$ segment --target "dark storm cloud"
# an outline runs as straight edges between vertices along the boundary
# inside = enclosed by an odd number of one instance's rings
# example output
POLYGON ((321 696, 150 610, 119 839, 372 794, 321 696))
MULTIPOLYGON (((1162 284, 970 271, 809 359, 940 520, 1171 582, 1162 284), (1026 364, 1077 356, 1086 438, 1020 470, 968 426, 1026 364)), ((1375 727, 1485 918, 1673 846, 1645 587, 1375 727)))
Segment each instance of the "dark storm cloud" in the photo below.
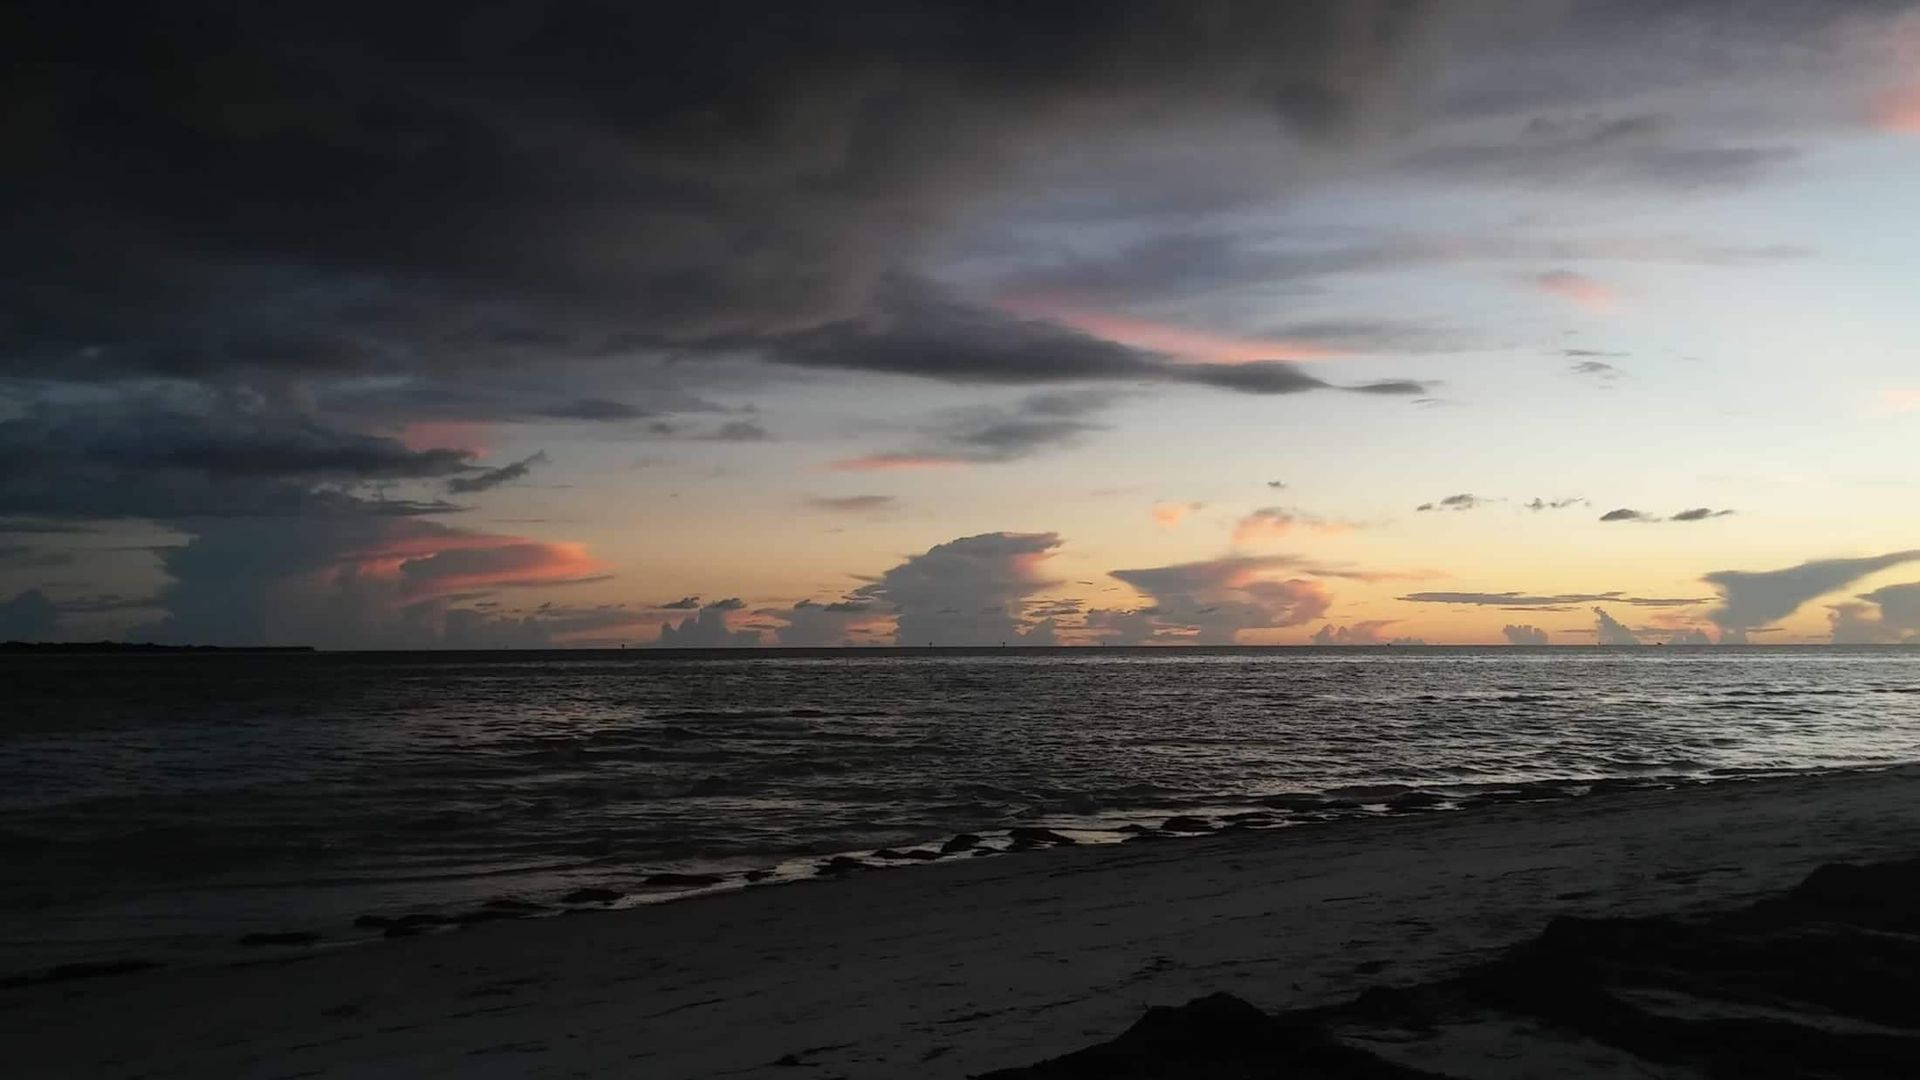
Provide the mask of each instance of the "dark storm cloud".
POLYGON ((1621 369, 1607 362, 1598 360, 1581 360, 1569 366, 1569 370, 1575 374, 1603 380, 1616 380, 1624 374, 1621 369))
POLYGON ((349 493, 352 488, 378 482, 444 477, 467 469, 468 452, 450 449, 413 450, 397 439, 334 428, 311 418, 219 399, 195 397, 188 400, 120 399, 101 405, 36 405, 20 416, 0 422, 0 513, 60 518, 144 517, 160 520, 267 514, 409 513, 448 509, 441 505, 394 501, 376 505, 349 493))
POLYGON ((787 363, 919 376, 957 382, 1028 383, 1074 380, 1145 379, 1168 367, 1157 356, 1049 322, 1016 317, 996 310, 943 297, 926 287, 896 282, 887 288, 881 309, 869 317, 845 320, 797 333, 771 343, 774 356, 787 363))
POLYGON ((63 521, 53 521, 0 517, 0 534, 31 535, 68 535, 88 533, 94 531, 90 526, 63 521))
POLYGON ((160 598, 156 596, 136 596, 130 597, 117 594, 99 594, 101 595, 63 600, 56 605, 62 614, 96 614, 127 611, 151 611, 159 609, 163 606, 160 598))
POLYGON ((0 602, 0 641, 43 641, 53 634, 58 618, 58 610, 40 589, 30 589, 19 593, 8 600, 0 602))
POLYGON ((700 607, 699 596, 688 596, 672 602, 656 605, 661 610, 696 610, 700 607))
POLYGON ((1683 607, 1707 602, 1710 598, 1667 598, 1630 596, 1619 592, 1533 595, 1519 592, 1471 592, 1427 591, 1399 596, 1400 600, 1414 602, 1495 606, 1507 610, 1562 610, 1570 605, 1589 604, 1601 602, 1641 607, 1683 607))
POLYGON ((1697 507, 1678 512, 1667 518, 1671 522, 1692 522, 1734 515, 1735 511, 1727 509, 1715 509, 1704 507, 1697 507))
POLYGON ((1564 509, 1586 504, 1586 500, 1582 498, 1560 498, 1549 500, 1537 497, 1522 505, 1527 509, 1535 512, 1564 509))
POLYGON ((544 452, 537 452, 527 457, 498 468, 485 470, 471 476, 458 476, 447 481, 447 489, 453 493, 466 494, 485 491, 526 477, 536 464, 546 464, 550 461, 544 452))
MULTIPOLYGON (((684 364, 633 361, 616 369, 535 353, 517 358, 503 370, 416 373, 402 377, 353 377, 304 382, 290 388, 268 380, 264 385, 292 403, 321 412, 392 423, 419 420, 490 422, 528 422, 559 421, 612 425, 682 413, 719 413, 727 408, 688 387, 694 371, 684 364), (528 369, 538 369, 538 376, 526 375, 528 369)), ((719 366, 701 367, 702 375, 720 375, 719 366)), ((708 379, 715 391, 726 388, 723 380, 708 379)))
POLYGON ((1658 521, 1659 517, 1628 508, 1618 508, 1609 511, 1600 516, 1599 521, 1608 523, 1629 522, 1644 523, 1658 521))
MULTIPOLYGON (((1030 318, 945 296, 931 286, 895 281, 888 285, 875 312, 759 343, 768 357, 784 363, 923 377, 952 382, 1025 384, 1082 381, 1175 381, 1257 395, 1288 394, 1335 388, 1377 394, 1420 394, 1428 387, 1412 380, 1391 380, 1341 388, 1310 375, 1296 365, 1275 360, 1239 364, 1175 362, 1158 353, 1117 343, 1044 319, 1030 318)), ((734 347, 751 348, 744 340, 734 347)))
POLYGON ((1791 615, 1805 603, 1879 571, 1920 560, 1920 550, 1908 550, 1871 557, 1816 560, 1780 570, 1766 572, 1720 571, 1704 575, 1702 579, 1721 593, 1722 605, 1707 614, 1712 621, 1730 633, 1750 632, 1791 615))
POLYGON ((45 549, 26 545, 0 544, 0 568, 29 569, 41 569, 73 565, 78 559, 76 552, 45 549))
POLYGON ((831 13, 733 1, 669 8, 600 4, 392 5, 348 1, 323 7, 144 4, 104 21, 70 5, 32 4, 9 27, 14 169, 3 180, 9 205, 33 208, 10 230, 5 363, 36 372, 53 360, 84 362, 91 370, 197 376, 237 368, 324 372, 500 366, 530 353, 585 355, 724 334, 771 335, 859 312, 874 284, 1061 132, 1131 131, 1186 115, 1262 114, 1303 139, 1329 138, 1367 112, 1421 36, 1429 3, 1063 3, 1020 8, 923 2, 838 4, 831 13))

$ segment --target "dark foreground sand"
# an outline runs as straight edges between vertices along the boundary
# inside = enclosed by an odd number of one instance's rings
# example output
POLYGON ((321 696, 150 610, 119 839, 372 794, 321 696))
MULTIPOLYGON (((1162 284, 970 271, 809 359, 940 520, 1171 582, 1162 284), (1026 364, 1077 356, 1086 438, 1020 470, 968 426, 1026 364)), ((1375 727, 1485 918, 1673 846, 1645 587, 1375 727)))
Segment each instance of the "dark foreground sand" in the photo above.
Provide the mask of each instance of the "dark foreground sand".
MULTIPOLYGON (((1752 929, 1737 916, 1706 918, 1788 890, 1824 862, 1885 860, 1920 854, 1920 769, 1786 779, 1111 847, 1051 850, 727 894, 624 912, 478 925, 457 932, 229 967, 161 970, 0 990, 0 1048, 8 1076, 297 1076, 956 1077, 1027 1066, 1116 1038, 1154 1007, 1226 992, 1266 1013, 1321 1008, 1345 1036, 1401 1049, 1382 1058, 1455 1076, 1695 1076, 1699 1070, 1647 1061, 1588 1033, 1554 1029, 1551 1009, 1499 1011, 1500 995, 1544 1000, 1590 992, 1540 975, 1607 957, 1658 967, 1679 944, 1752 929), (1556 915, 1704 918, 1625 931, 1568 923, 1539 938, 1556 915), (1372 987, 1415 987, 1411 995, 1354 998, 1372 987), (1427 1014, 1452 1009, 1448 1025, 1434 1029, 1427 1014)), ((1272 1038, 1258 1014, 1221 1000, 1174 1017, 1175 1047, 1272 1038)), ((1857 963, 1862 940, 1883 943, 1893 969, 1911 971, 1904 932, 1869 921, 1830 953, 1857 963)), ((1410 1075, 1320 1068, 1272 1073, 1173 1059, 1159 1075, 1410 1075)), ((1876 1038, 1901 1038, 1871 1007, 1821 1021, 1876 1038)), ((1096 1056, 1012 1076, 1115 1076, 1113 1061, 1096 1056)), ((1819 983, 1823 951, 1798 949, 1794 979, 1819 983)), ((1809 1075, 1783 1050, 1773 1074, 1809 1075)), ((1118 1044, 1126 1060, 1151 1058, 1138 1042, 1118 1044)), ((1791 1020, 1806 1010, 1788 1001, 1774 1009, 1791 1020)))

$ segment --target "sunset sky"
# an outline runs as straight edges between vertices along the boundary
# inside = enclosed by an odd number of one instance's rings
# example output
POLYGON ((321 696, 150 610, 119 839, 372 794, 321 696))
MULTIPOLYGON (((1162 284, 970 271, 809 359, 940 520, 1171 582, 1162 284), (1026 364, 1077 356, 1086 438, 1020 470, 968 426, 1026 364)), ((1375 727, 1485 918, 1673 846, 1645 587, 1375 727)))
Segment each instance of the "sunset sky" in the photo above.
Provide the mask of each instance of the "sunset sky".
POLYGON ((1862 2, 703 4, 673 16, 627 4, 380 5, 158 6, 110 27, 74 4, 31 13, 8 39, 6 234, 0 265, 0 638, 390 647, 660 644, 1780 643, 1920 641, 1920 5, 1863 3, 1862 2))

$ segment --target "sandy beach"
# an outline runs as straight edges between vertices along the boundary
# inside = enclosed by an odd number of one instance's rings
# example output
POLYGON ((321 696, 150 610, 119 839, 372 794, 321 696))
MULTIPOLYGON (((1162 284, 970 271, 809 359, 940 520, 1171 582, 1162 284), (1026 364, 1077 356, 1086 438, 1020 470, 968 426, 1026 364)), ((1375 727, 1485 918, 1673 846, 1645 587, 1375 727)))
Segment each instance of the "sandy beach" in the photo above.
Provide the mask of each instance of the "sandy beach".
POLYGON ((276 949, 245 965, 176 968, 0 989, 0 1035, 13 1076, 315 1076, 958 1077, 1029 1064, 1118 1036, 1149 1008, 1225 991, 1268 1011, 1331 1005, 1367 989, 1439 979, 1540 932, 1553 916, 1681 914, 1733 907, 1788 888, 1823 863, 1898 858, 1920 851, 1920 768, 1785 778, 1103 847, 1057 848, 743 891, 624 911, 482 924, 449 933, 332 950, 276 949))

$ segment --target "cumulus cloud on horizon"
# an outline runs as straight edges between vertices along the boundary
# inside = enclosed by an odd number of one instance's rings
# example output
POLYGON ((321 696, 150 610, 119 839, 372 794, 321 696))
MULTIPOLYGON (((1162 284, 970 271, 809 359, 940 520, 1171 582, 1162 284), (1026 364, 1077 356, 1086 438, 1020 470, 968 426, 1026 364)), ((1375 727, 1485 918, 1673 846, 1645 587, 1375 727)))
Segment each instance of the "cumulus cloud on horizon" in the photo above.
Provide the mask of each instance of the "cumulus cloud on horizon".
POLYGON ((875 580, 852 591, 855 598, 871 602, 895 614, 895 640, 902 645, 975 646, 1021 642, 1034 627, 1020 619, 1021 604, 1031 595, 1057 582, 1043 575, 1045 562, 1063 542, 1057 534, 997 532, 964 537, 935 546, 883 572, 875 580))
POLYGON ((1604 646, 1630 646, 1644 644, 1635 632, 1618 621, 1605 610, 1597 606, 1591 609, 1596 619, 1595 630, 1597 644, 1604 646))
POLYGON ((1545 646, 1550 644, 1550 635, 1546 630, 1529 624, 1508 624, 1502 627, 1502 634, 1508 644, 1519 646, 1545 646))
POLYGON ((1238 556, 1165 566, 1111 571, 1110 575, 1150 598, 1149 606, 1129 611, 1110 609, 1088 611, 1086 626, 1096 637, 1117 644, 1187 643, 1192 644, 1234 644, 1243 631, 1299 626, 1321 617, 1333 602, 1324 584, 1304 576, 1281 578, 1277 574, 1304 570, 1303 561, 1291 556, 1238 556))

